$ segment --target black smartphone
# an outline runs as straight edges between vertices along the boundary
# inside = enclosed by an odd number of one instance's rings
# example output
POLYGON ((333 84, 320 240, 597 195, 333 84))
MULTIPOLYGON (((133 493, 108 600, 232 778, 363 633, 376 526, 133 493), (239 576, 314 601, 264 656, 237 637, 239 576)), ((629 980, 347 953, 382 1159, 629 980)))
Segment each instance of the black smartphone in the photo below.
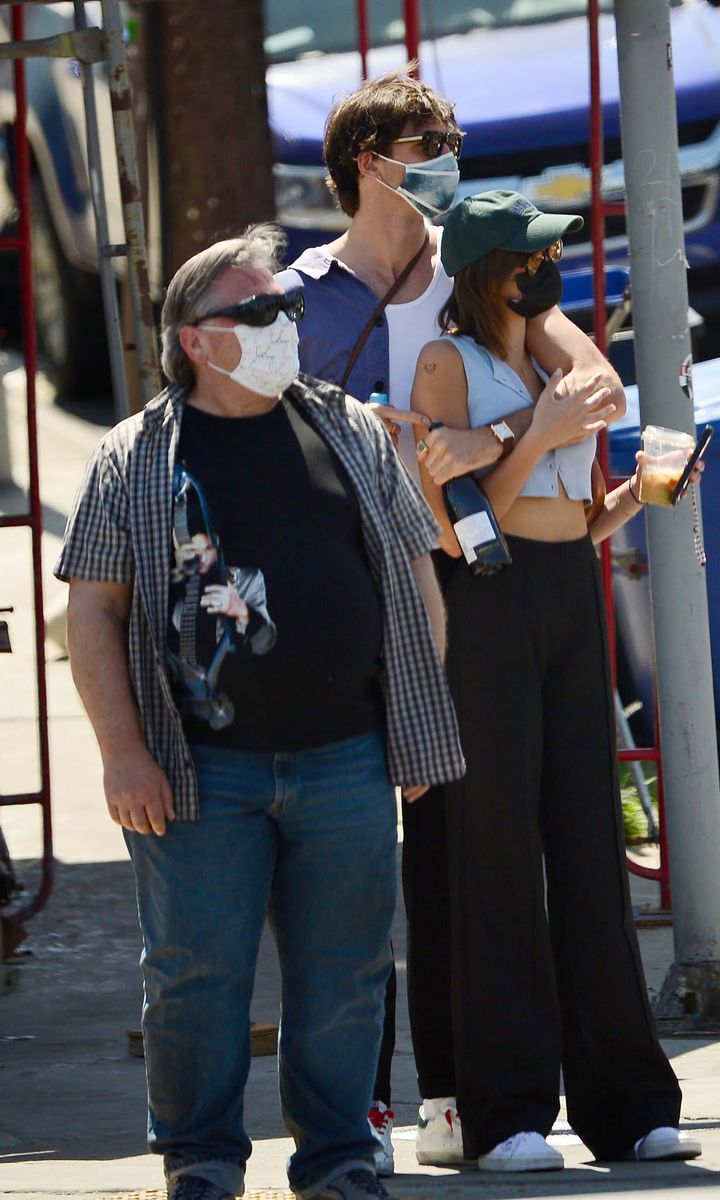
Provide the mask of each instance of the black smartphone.
POLYGON ((688 460, 681 476, 673 491, 670 502, 675 505, 682 499, 689 485, 690 477, 695 466, 705 453, 713 437, 713 427, 707 424, 688 460))

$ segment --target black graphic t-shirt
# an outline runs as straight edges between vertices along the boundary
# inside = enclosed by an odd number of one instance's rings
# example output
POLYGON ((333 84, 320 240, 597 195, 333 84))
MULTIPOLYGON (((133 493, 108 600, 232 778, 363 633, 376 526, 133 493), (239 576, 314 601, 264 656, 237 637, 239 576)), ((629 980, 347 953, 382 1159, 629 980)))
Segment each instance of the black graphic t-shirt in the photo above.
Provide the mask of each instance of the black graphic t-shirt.
POLYGON ((189 741, 258 750, 293 751, 358 735, 381 726, 382 704, 378 678, 382 638, 382 606, 364 553, 359 505, 343 466, 301 412, 287 398, 262 417, 220 418, 188 406, 184 411, 174 477, 173 566, 169 595, 168 655, 175 695, 189 741))

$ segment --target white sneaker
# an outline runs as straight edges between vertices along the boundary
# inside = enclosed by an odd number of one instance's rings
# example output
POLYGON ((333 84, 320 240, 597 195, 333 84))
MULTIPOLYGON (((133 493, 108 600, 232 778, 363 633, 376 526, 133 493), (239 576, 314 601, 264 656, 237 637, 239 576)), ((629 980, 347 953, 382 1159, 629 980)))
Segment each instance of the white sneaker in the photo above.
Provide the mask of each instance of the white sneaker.
POLYGON ((371 1132, 377 1143, 374 1153, 374 1159, 377 1175, 383 1177, 388 1177, 394 1175, 394 1154, 391 1137, 394 1116, 394 1112, 381 1101, 375 1099, 368 1113, 368 1120, 371 1132))
POLYGON ((636 1142, 634 1148, 637 1161, 688 1160, 700 1156, 702 1152, 701 1143, 689 1134, 674 1127, 660 1127, 650 1131, 646 1136, 636 1142))
POLYGON ((550 1146, 540 1133, 526 1131, 515 1134, 497 1145, 488 1153, 479 1157, 478 1166, 480 1170, 496 1172, 521 1172, 563 1169, 564 1165, 563 1157, 557 1150, 550 1146))
MULTIPOLYGON (((422 1165, 437 1165, 458 1164, 464 1161, 461 1123, 456 1109, 451 1104, 432 1115, 425 1116, 425 1102, 419 1108, 416 1139, 416 1155, 418 1163, 422 1165)), ((430 1114, 435 1106, 428 1105, 430 1114)))

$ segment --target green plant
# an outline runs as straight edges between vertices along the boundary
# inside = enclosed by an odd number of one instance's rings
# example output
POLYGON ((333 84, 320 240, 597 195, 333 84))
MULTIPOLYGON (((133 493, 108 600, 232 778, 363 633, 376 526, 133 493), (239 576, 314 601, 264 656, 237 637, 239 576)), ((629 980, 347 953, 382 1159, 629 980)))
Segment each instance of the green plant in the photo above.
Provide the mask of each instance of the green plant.
MULTIPOLYGON (((620 771, 621 799, 625 844, 630 845, 646 842, 648 838, 648 822, 639 797, 635 781, 629 764, 622 762, 620 771)), ((646 780, 657 825, 657 779, 653 777, 646 780)))

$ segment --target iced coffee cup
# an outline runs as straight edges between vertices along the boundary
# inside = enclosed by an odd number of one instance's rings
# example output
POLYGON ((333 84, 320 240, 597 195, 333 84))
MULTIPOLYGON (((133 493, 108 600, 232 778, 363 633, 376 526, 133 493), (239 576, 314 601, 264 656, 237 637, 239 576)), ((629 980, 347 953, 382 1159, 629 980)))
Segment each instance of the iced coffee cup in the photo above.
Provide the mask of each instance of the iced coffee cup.
POLYGON ((673 492, 682 474, 690 454, 695 446, 695 439, 689 434, 679 431, 651 425, 644 429, 642 435, 642 447, 648 459, 643 466, 640 481, 639 497, 642 502, 662 506, 671 506, 673 492))

